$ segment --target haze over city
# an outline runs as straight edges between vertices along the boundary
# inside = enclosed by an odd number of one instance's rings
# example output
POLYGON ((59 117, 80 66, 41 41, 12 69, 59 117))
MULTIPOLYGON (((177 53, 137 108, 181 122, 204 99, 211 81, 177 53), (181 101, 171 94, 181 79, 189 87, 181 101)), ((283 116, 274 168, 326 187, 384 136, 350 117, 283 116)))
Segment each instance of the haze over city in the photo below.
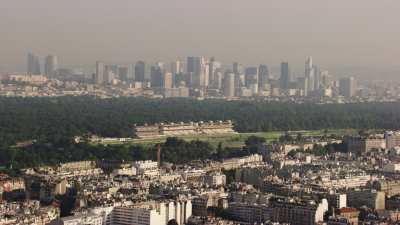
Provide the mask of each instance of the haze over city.
POLYGON ((26 0, 0 0, 0 225, 400 225, 400 0, 196 0, 26 0))
POLYGON ((235 61, 250 65, 256 65, 262 63, 278 67, 281 61, 290 61, 294 72, 303 71, 304 57, 312 54, 319 64, 332 71, 340 69, 353 68, 363 68, 359 73, 368 73, 368 68, 379 68, 378 74, 398 75, 398 58, 400 58, 400 31, 396 28, 400 25, 398 12, 400 8, 400 2, 394 0, 372 1, 374 0, 330 1, 309 0, 305 1, 240 1, 220 0, 188 1, 182 0, 160 1, 126 1, 88 0, 84 1, 70 0, 53 1, 49 0, 35 1, 25 1, 3 0, 0 9, 0 26, 2 30, 0 38, 0 71, 5 72, 25 71, 26 65, 25 56, 30 50, 40 55, 53 54, 58 55, 65 66, 93 68, 96 60, 119 62, 133 62, 138 60, 155 61, 170 61, 192 55, 215 56, 218 60, 228 63, 235 61))

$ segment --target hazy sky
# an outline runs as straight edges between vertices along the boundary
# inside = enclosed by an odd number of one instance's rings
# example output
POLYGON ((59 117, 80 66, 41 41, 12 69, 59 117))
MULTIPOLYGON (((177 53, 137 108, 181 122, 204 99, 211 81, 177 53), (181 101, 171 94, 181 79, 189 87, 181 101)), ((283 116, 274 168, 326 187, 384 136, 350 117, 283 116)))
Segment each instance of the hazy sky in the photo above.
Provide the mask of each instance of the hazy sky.
POLYGON ((59 56, 60 65, 93 65, 96 60, 133 62, 139 59, 170 61, 178 57, 183 58, 189 55, 215 56, 218 60, 228 63, 237 60, 245 64, 254 64, 265 63, 275 67, 281 61, 286 60, 297 67, 301 67, 306 56, 312 55, 316 63, 325 67, 367 66, 398 66, 400 58, 400 0, 394 0, 166 0, 0 0, 0 70, 25 70, 26 52, 31 51, 39 55, 54 54, 59 56))

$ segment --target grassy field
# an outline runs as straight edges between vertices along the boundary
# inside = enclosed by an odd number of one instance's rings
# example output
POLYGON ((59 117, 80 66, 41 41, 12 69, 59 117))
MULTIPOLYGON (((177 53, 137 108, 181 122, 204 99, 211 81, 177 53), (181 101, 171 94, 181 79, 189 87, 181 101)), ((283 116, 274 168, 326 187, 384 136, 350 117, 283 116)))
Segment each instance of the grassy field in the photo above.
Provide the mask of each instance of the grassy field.
MULTIPOLYGON (((276 140, 286 132, 282 131, 274 131, 272 132, 266 132, 244 133, 230 134, 226 135, 204 136, 184 136, 178 137, 187 141, 197 140, 204 141, 211 143, 213 146, 217 147, 220 142, 223 147, 239 147, 243 146, 245 141, 248 137, 253 135, 256 136, 263 137, 269 142, 276 140)), ((106 145, 124 144, 133 145, 152 145, 165 142, 166 137, 161 138, 144 140, 140 139, 130 141, 125 143, 117 142, 110 142, 106 145)), ((314 130, 312 131, 290 131, 291 135, 295 136, 299 133, 301 133, 303 137, 316 136, 321 136, 325 134, 325 130, 314 130)), ((353 135, 357 133, 357 130, 351 129, 342 129, 338 130, 327 130, 326 135, 353 135)))

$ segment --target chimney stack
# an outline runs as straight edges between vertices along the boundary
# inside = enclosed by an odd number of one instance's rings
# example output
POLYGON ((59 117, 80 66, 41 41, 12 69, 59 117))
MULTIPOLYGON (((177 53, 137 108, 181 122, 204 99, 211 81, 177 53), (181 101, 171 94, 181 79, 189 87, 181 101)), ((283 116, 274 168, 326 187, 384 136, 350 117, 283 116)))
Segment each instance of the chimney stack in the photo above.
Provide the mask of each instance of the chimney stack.
POLYGON ((160 144, 157 144, 157 158, 158 166, 160 169, 161 165, 161 149, 160 144))

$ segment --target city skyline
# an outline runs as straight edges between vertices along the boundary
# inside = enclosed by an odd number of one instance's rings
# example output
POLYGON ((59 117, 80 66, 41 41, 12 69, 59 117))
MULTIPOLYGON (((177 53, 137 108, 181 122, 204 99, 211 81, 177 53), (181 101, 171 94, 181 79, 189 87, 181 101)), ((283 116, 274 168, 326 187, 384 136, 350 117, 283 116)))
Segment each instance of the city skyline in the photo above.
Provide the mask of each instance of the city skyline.
MULTIPOLYGON (((75 82, 71 84, 65 83, 66 91, 70 93, 72 85, 76 88, 83 84, 88 94, 95 90, 90 86, 95 84, 97 88, 121 88, 120 90, 131 90, 124 94, 130 93, 135 95, 142 94, 146 96, 179 97, 202 97, 236 99, 254 97, 302 97, 309 99, 316 97, 338 98, 342 102, 341 95, 350 101, 353 97, 370 96, 364 88, 358 89, 355 76, 332 76, 328 70, 321 70, 319 66, 313 63, 312 55, 305 58, 304 75, 298 74, 294 75, 291 71, 289 62, 282 62, 279 76, 273 75, 268 65, 251 66, 236 62, 229 65, 224 65, 213 57, 209 58, 202 56, 188 56, 185 62, 179 60, 169 63, 162 62, 148 63, 142 61, 126 64, 112 64, 102 61, 96 61, 95 72, 87 74, 74 70, 63 68, 59 68, 57 55, 49 55, 45 57, 44 63, 40 62, 40 57, 32 53, 27 53, 27 74, 13 74, 3 75, 2 80, 6 81, 4 89, 6 95, 12 94, 6 91, 13 86, 12 82, 26 81, 44 85, 44 91, 54 81, 75 82)), ((30 88, 22 90, 21 94, 29 92, 30 88)), ((33 91, 37 94, 41 92, 33 91)))
MULTIPOLYGON (((251 68, 258 67, 262 75, 265 66, 270 78, 280 78, 282 70, 282 63, 288 63, 290 68, 289 75, 291 80, 304 76, 309 77, 310 73, 304 70, 304 57, 306 57, 306 67, 308 62, 311 58, 311 70, 312 74, 328 71, 338 78, 343 77, 354 76, 367 81, 383 81, 378 78, 370 75, 382 73, 388 75, 394 81, 398 81, 395 76, 400 70, 395 69, 389 70, 392 72, 383 72, 378 69, 350 67, 345 67, 333 69, 317 63, 317 65, 313 64, 311 55, 304 56, 302 60, 296 60, 295 63, 283 60, 276 65, 263 62, 259 63, 246 64, 239 61, 222 61, 212 56, 181 56, 176 58, 171 61, 162 60, 154 61, 149 61, 142 59, 135 61, 129 61, 95 60, 89 65, 76 65, 72 66, 63 64, 63 58, 59 59, 58 55, 52 54, 38 55, 30 51, 25 55, 25 68, 20 71, 13 71, 2 74, 25 74, 23 73, 33 74, 30 69, 30 57, 34 56, 36 67, 38 67, 41 74, 46 75, 46 65, 49 64, 48 59, 55 60, 55 68, 63 70, 72 70, 80 74, 85 74, 89 77, 96 73, 98 62, 112 66, 120 66, 125 67, 127 74, 136 74, 136 65, 144 62, 143 75, 150 79, 152 67, 162 65, 164 71, 172 72, 178 69, 181 72, 188 73, 188 58, 199 58, 207 64, 206 72, 207 76, 206 79, 211 81, 213 77, 212 70, 235 70, 235 64, 237 64, 244 70, 240 73, 245 73, 245 68, 251 68), (303 63, 297 62, 303 60, 303 63), (212 62, 216 61, 214 66, 212 62)), ((306 82, 314 82, 312 78, 306 82)), ((315 86, 310 83, 306 86, 315 86)), ((311 89, 319 89, 315 87, 311 89)))
MULTIPOLYGON (((323 72, 329 72, 324 68, 322 69, 313 63, 313 56, 306 56, 305 72, 297 71, 293 72, 291 68, 293 64, 287 61, 283 61, 278 65, 273 65, 262 63, 258 64, 244 64, 238 61, 226 62, 221 62, 214 57, 200 56, 188 56, 184 59, 178 58, 171 62, 163 61, 150 62, 144 60, 140 60, 133 62, 116 62, 96 60, 92 66, 91 72, 86 74, 88 76, 98 74, 98 65, 100 64, 107 70, 117 74, 122 67, 126 76, 134 73, 136 81, 144 81, 146 76, 146 80, 151 80, 155 70, 158 70, 162 74, 169 72, 173 74, 193 74, 200 77, 197 83, 204 82, 212 86, 215 78, 216 72, 224 71, 230 73, 248 75, 257 74, 256 83, 260 79, 265 82, 272 78, 279 78, 284 77, 285 81, 281 86, 288 86, 287 82, 291 81, 300 76, 305 76, 313 84, 308 84, 311 90, 320 88, 317 86, 314 87, 314 76, 323 72)), ((79 71, 79 68, 73 68, 63 65, 59 66, 58 55, 39 56, 32 52, 27 52, 26 69, 20 74, 43 75, 47 77, 54 76, 57 70, 70 69, 79 71)), ((157 80, 161 79, 162 75, 158 74, 157 80)), ((340 74, 336 77, 340 77, 346 74, 340 74)), ((199 84, 196 86, 205 86, 199 84)), ((246 83, 249 83, 247 79, 246 83)))
POLYGON ((395 0, 340 0, 332 1, 310 0, 213 0, 116 0, 51 0, 29 1, 1 0, 0 12, 0 225, 312 225, 400 225, 400 56, 400 13, 400 2, 395 0))

